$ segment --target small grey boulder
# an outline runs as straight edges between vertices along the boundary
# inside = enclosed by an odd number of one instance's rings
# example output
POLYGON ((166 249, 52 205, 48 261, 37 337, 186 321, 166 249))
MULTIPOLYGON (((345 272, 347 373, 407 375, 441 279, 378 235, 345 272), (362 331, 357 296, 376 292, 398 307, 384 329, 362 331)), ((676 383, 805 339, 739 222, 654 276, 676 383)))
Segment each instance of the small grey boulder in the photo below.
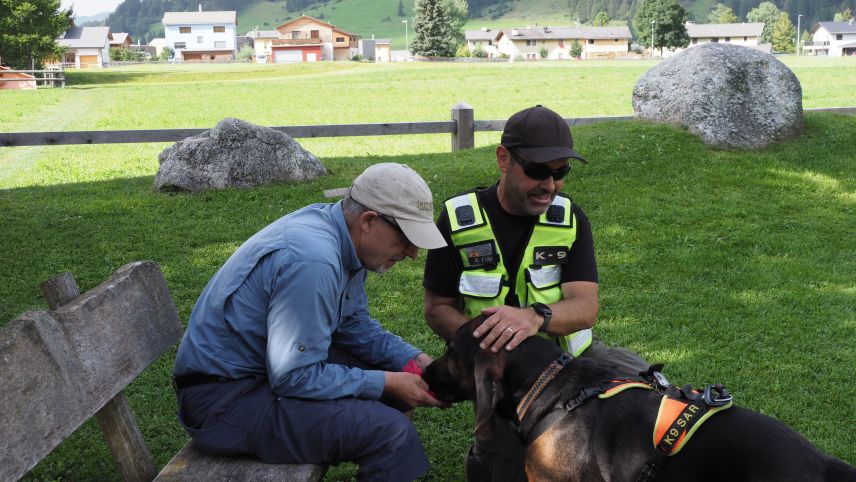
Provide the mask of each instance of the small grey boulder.
POLYGON ((799 81, 790 69, 771 55, 751 48, 721 43, 710 43, 691 48, 657 65, 642 75, 633 90, 633 109, 637 118, 683 126, 700 137, 707 145, 728 149, 760 149, 773 143, 798 137, 803 131, 802 89, 799 81))
POLYGON ((155 180, 155 190, 184 190, 193 192, 231 187, 253 187, 271 183, 307 181, 328 173, 316 157, 301 147, 293 138, 282 132, 233 118, 224 118, 212 129, 201 134, 178 142, 161 152, 158 157, 160 164, 155 180))

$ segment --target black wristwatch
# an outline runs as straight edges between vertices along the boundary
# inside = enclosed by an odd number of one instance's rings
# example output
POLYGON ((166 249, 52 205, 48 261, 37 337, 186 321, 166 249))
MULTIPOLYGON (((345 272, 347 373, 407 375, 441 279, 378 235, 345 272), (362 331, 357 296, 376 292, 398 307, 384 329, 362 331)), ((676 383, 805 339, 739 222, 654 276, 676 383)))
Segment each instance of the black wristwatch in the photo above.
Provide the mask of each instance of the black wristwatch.
POLYGON ((535 312, 543 317, 543 321, 539 331, 546 332, 548 326, 551 320, 552 316, 552 310, 545 304, 537 302, 530 305, 535 312))

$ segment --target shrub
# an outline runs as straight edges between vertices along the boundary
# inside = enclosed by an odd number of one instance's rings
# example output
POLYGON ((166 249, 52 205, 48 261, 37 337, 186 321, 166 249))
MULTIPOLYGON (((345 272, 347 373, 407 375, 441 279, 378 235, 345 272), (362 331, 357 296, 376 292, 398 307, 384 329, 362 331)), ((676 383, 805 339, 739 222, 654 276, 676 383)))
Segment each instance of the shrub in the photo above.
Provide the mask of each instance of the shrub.
POLYGON ((569 53, 572 58, 580 59, 582 54, 583 46, 575 39, 569 49, 569 53))
POLYGON ((539 52, 539 54, 542 59, 546 59, 548 57, 549 53, 549 52, 546 47, 542 47, 539 52))
POLYGON ((457 57, 470 57, 471 53, 467 45, 463 44, 457 48, 455 55, 457 57))
POLYGON ((353 61, 360 61, 364 60, 364 58, 362 54, 356 54, 350 59, 353 61))
POLYGON ((237 60, 244 60, 251 61, 254 57, 254 48, 248 45, 244 45, 237 54, 237 60))
POLYGON ((472 57, 482 58, 486 58, 487 57, 487 53, 485 51, 481 46, 477 46, 472 52, 472 57))

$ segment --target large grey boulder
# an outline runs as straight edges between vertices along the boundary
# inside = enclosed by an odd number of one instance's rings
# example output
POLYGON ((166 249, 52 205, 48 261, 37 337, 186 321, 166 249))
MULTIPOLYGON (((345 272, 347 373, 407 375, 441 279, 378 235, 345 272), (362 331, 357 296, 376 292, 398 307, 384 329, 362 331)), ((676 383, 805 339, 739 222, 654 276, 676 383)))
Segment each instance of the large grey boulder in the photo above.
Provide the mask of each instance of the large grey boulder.
POLYGON ((772 143, 798 137, 803 129, 802 89, 799 81, 790 69, 771 55, 751 48, 719 43, 710 43, 690 48, 652 68, 639 79, 633 91, 633 109, 637 118, 683 126, 700 137, 706 144, 721 148, 760 149, 772 143))
POLYGON ((182 140, 161 152, 159 156, 160 167, 155 178, 155 189, 160 190, 184 190, 193 192, 231 187, 252 187, 278 182, 308 181, 328 172, 316 157, 304 149, 292 138, 283 132, 232 118, 226 118, 219 122, 214 128, 199 135, 182 140))

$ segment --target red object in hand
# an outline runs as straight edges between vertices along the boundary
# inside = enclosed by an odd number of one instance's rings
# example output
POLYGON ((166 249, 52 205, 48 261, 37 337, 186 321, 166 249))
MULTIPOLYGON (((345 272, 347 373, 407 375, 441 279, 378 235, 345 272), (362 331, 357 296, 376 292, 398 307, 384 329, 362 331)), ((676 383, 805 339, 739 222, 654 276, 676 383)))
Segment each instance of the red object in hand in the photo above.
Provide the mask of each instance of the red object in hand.
MULTIPOLYGON (((415 359, 411 359, 402 369, 403 372, 411 373, 421 377, 423 370, 415 361, 415 359)), ((431 396, 436 399, 436 395, 433 392, 429 391, 427 393, 431 396)))

